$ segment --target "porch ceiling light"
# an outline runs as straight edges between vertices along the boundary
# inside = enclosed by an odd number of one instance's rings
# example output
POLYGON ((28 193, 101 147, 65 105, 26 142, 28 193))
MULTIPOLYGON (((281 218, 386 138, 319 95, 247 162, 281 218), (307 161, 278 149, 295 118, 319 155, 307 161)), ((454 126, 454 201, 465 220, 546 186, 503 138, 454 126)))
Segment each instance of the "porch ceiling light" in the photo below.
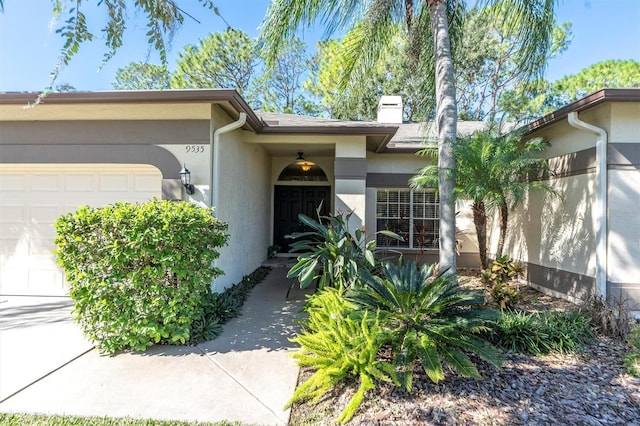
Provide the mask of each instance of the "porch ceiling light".
POLYGON ((315 163, 305 160, 303 156, 303 152, 298 152, 298 156, 296 160, 296 164, 300 167, 303 172, 309 172, 314 165, 315 167, 315 163))
POLYGON ((185 163, 180 171, 180 179, 183 186, 185 187, 187 194, 191 195, 195 193, 195 188, 193 184, 191 184, 191 173, 189 169, 188 170, 185 163))

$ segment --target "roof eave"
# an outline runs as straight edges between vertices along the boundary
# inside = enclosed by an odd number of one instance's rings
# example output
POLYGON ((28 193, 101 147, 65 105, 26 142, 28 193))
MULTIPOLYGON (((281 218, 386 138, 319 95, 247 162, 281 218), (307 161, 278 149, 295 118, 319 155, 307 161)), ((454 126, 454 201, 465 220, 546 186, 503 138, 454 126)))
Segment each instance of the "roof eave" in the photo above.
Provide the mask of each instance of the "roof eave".
POLYGON ((259 133, 264 134, 295 134, 306 135, 310 134, 327 135, 343 135, 347 136, 351 135, 372 137, 372 143, 367 143, 367 151, 379 152, 383 150, 391 139, 398 129, 398 126, 263 126, 259 133))
POLYGON ((263 126, 262 131, 260 132, 267 134, 341 134, 364 135, 394 135, 398 128, 397 126, 343 126, 263 126))
MULTIPOLYGON (((240 94, 234 89, 196 89, 192 90, 128 91, 67 92, 47 94, 42 100, 41 104, 58 104, 62 105, 67 104, 151 103, 204 103, 221 104, 228 103, 235 110, 235 114, 227 109, 227 113, 231 113, 232 118, 237 119, 240 112, 245 112, 247 116, 247 124, 254 132, 259 133, 263 126, 262 122, 240 94)), ((34 102, 40 94, 35 92, 23 92, 19 93, 0 93, 0 104, 22 104, 26 105, 34 102)))
POLYGON ((525 135, 532 133, 545 127, 564 119, 572 112, 579 112, 588 109, 605 102, 629 102, 631 101, 640 102, 640 89, 635 88, 621 89, 616 89, 610 88, 608 89, 602 89, 542 117, 525 126, 525 135))

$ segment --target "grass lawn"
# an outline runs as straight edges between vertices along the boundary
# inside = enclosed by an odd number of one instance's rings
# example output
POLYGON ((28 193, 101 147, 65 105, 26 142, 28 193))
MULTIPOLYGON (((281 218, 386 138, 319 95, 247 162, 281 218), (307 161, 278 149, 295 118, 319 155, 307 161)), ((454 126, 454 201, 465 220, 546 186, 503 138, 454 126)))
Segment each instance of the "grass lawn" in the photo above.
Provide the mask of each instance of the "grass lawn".
POLYGON ((0 425, 5 426, 21 426, 26 425, 49 426, 118 426, 122 425, 127 426, 180 426, 197 425, 202 426, 206 425, 211 426, 243 426, 242 423, 225 421, 213 423, 199 422, 166 421, 158 420, 124 418, 92 417, 62 416, 58 415, 52 416, 28 414, 14 414, 0 413, 0 425))

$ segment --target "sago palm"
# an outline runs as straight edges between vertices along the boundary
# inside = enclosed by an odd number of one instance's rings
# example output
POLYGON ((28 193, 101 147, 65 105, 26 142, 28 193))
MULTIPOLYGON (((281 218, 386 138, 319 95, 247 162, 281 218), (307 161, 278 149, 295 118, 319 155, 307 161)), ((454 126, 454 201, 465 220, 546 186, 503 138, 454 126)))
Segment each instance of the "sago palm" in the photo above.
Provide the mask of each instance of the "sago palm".
POLYGON ((363 277, 364 286, 349 291, 347 299, 366 312, 377 312, 381 322, 386 328, 385 339, 392 345, 397 369, 396 373, 400 382, 407 391, 411 390, 414 361, 418 360, 429 378, 436 383, 445 378, 443 364, 447 365, 458 374, 468 377, 480 377, 478 370, 467 354, 473 353, 499 368, 502 358, 496 349, 480 336, 479 332, 488 330, 492 322, 500 316, 497 312, 483 308, 484 297, 481 293, 461 288, 454 278, 443 274, 434 276, 435 265, 418 267, 414 261, 400 266, 388 262, 383 262, 383 277, 371 276, 363 277))
MULTIPOLYGON (((442 268, 452 274, 456 271, 454 185, 456 165, 453 150, 457 133, 457 110, 455 92, 454 64, 451 43, 461 28, 460 16, 464 13, 466 1, 462 0, 273 0, 262 24, 261 42, 267 52, 267 57, 274 59, 284 42, 292 37, 300 27, 310 26, 316 21, 320 21, 326 28, 326 34, 330 35, 337 30, 344 31, 356 29, 348 39, 344 82, 373 65, 394 34, 394 25, 405 24, 411 42, 409 48, 414 61, 424 66, 417 68, 428 71, 434 77, 436 106, 435 118, 438 129, 438 156, 440 199, 440 263, 442 268)), ((552 40, 555 0, 484 0, 478 6, 493 5, 492 11, 521 47, 517 58, 525 74, 541 75, 552 40)))

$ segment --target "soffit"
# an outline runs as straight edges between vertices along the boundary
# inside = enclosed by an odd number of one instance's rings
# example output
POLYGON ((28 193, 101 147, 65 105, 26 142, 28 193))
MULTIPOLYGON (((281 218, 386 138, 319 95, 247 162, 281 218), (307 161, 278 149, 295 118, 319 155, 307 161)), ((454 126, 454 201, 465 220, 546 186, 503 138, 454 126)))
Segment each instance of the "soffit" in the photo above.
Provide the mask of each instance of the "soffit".
POLYGON ((75 104, 55 105, 41 104, 36 106, 18 105, 0 105, 0 117, 5 121, 41 121, 106 120, 209 120, 211 113, 211 104, 198 104, 194 103, 184 104, 175 104, 171 103, 155 104, 148 103, 142 104, 125 104, 111 103, 109 104, 75 104))
POLYGON ((47 95, 38 105, 32 106, 39 93, 0 93, 0 119, 4 121, 30 121, 39 120, 43 121, 64 120, 161 120, 165 119, 178 120, 201 120, 210 118, 212 105, 217 105, 234 120, 238 118, 241 111, 247 113, 247 123, 243 128, 259 131, 263 124, 244 100, 235 90, 225 89, 204 89, 198 90, 130 91, 80 92, 54 93, 47 95))

